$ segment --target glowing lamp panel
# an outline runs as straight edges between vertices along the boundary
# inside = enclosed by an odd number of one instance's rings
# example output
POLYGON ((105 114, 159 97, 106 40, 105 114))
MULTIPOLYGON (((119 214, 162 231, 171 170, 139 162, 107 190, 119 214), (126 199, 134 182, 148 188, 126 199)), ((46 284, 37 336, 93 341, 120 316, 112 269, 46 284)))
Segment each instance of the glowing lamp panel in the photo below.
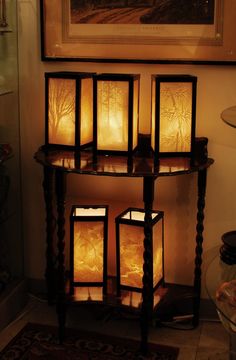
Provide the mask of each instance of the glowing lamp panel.
MULTIPOLYGON (((137 292, 122 290, 121 301, 122 305, 123 305, 135 308, 140 308, 142 303, 142 294, 139 292, 137 292)), ((157 289, 154 293, 153 298, 153 308, 160 302, 161 298, 161 297, 157 289)))
POLYGON ((74 224, 74 282, 103 282, 103 256, 104 230, 104 226, 102 222, 96 221, 83 221, 79 222, 75 221, 74 224))
POLYGON ((128 82, 122 81, 103 81, 98 81, 97 106, 98 111, 97 118, 97 146, 98 150, 127 151, 128 149, 128 117, 129 95, 129 89, 128 82))
POLYGON ((133 138, 132 149, 134 149, 138 144, 138 117, 139 103, 138 98, 139 100, 139 84, 138 80, 135 80, 134 83, 134 89, 133 108, 133 138))
POLYGON ((156 83, 154 79, 152 82, 151 103, 152 102, 151 110, 152 108, 151 117, 151 145, 154 150, 155 148, 155 140, 156 122, 156 83))
POLYGON ((186 82, 164 82, 160 84, 160 152, 190 152, 191 148, 191 135, 192 113, 192 83, 186 82))
POLYGON ((81 138, 80 142, 82 146, 86 144, 92 142, 93 138, 93 82, 91 78, 87 79, 82 79, 81 82, 81 95, 80 116, 80 132, 81 138))
POLYGON ((75 100, 76 84, 75 80, 69 79, 60 79, 49 78, 48 97, 48 127, 49 143, 53 144, 74 145, 75 143, 75 100))
POLYGON ((159 221, 154 225, 153 230, 153 287, 154 287, 160 282, 163 277, 163 243, 162 238, 163 240, 162 227, 162 221, 159 221))
POLYGON ((142 288, 143 264, 143 245, 144 235, 143 228, 138 226, 132 226, 125 224, 120 224, 120 284, 122 285, 134 287, 138 288, 142 288))
POLYGON ((102 287, 78 287, 74 289, 74 299, 77 301, 102 301, 103 299, 102 287))

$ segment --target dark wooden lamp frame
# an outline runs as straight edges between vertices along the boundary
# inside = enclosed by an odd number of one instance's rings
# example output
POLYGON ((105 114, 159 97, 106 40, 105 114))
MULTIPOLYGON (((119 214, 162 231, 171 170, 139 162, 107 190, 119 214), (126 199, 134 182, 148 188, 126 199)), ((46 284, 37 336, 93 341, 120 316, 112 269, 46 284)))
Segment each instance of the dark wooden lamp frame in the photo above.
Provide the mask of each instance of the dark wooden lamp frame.
MULTIPOLYGON (((130 156, 136 151, 137 147, 133 149, 133 115, 134 85, 134 81, 138 79, 138 113, 139 111, 139 104, 140 82, 140 74, 99 74, 94 76, 94 155, 100 154, 104 154, 125 155, 130 156), (98 133, 97 114, 97 87, 98 81, 121 81, 128 82, 129 89, 128 100, 128 147, 127 151, 121 151, 108 149, 106 150, 97 150, 97 137, 98 133)), ((137 135, 138 133, 138 124, 137 122, 137 135)))
MULTIPOLYGON (((142 212, 145 217, 145 210, 137 208, 127 208, 126 210, 116 217, 115 221, 116 223, 116 251, 117 273, 117 297, 121 296, 121 290, 132 291, 142 293, 142 286, 141 288, 124 285, 121 284, 120 273, 120 225, 124 224, 133 226, 137 226, 143 229, 144 232, 145 222, 143 221, 124 218, 122 217, 129 212, 136 211, 142 212)), ((162 221, 162 241, 161 239, 162 245, 162 273, 163 275, 159 282, 153 286, 153 267, 154 266, 150 266, 149 281, 150 289, 152 289, 152 304, 151 308, 153 309, 153 303, 154 303, 153 299, 154 293, 160 285, 164 285, 164 212, 160 211, 152 210, 152 213, 156 213, 158 215, 154 219, 150 218, 150 236, 151 256, 150 260, 152 265, 153 265, 153 233, 152 229, 157 222, 162 221)))
MULTIPOLYGON (((45 145, 47 148, 51 148, 69 150, 79 150, 91 146, 93 142, 81 145, 81 135, 80 128, 81 116, 80 110, 82 105, 81 102, 81 83, 82 79, 86 79, 90 78, 93 79, 94 73, 72 72, 68 72, 64 71, 62 72, 46 72, 45 75, 45 145), (48 117, 49 109, 49 79, 69 79, 74 80, 76 85, 75 94, 75 132, 74 145, 58 144, 50 143, 49 138, 49 115, 48 117)), ((92 106, 92 112, 93 110, 93 104, 92 106)))
POLYGON ((156 104, 155 111, 155 132, 154 136, 155 142, 154 155, 156 162, 161 157, 190 157, 192 160, 194 157, 195 131, 196 121, 196 103, 197 81, 197 77, 189 75, 152 75, 152 81, 155 81, 155 88, 156 96, 155 100, 156 104), (160 121, 161 123, 160 114, 160 84, 164 82, 170 83, 174 82, 179 83, 177 82, 186 83, 192 83, 192 112, 191 133, 191 147, 189 152, 160 152, 160 121))
POLYGON ((103 287, 103 296, 107 295, 107 259, 108 237, 108 205, 73 205, 71 209, 70 220, 70 295, 74 295, 74 287, 103 287), (94 221, 98 222, 103 223, 104 227, 103 255, 103 282, 95 282, 91 281, 91 282, 74 281, 74 223, 77 222, 94 222, 94 221), (73 214, 77 208, 86 209, 92 208, 93 209, 105 209, 105 216, 78 216, 73 214))

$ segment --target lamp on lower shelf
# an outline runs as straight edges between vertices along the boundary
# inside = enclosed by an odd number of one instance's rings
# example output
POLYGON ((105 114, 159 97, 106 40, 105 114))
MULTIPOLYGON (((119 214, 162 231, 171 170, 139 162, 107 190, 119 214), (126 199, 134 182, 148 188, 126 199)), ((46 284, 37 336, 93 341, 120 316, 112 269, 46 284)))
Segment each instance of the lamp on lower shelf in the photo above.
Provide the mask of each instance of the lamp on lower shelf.
POLYGON ((195 128, 196 106, 196 89, 197 79, 195 76, 187 75, 152 75, 152 108, 151 145, 156 159, 162 156, 183 156, 192 157, 194 149, 195 128))
POLYGON ((108 206, 78 206, 74 205, 71 210, 70 221, 70 294, 75 296, 76 300, 96 300, 101 301, 107 292, 107 240, 108 218, 108 206))
MULTIPOLYGON (((134 307, 139 307, 141 302, 141 294, 143 285, 142 281, 143 275, 143 264, 144 242, 145 210, 133 208, 129 208, 116 218, 116 240, 117 262, 117 294, 121 299, 122 304, 134 307)), ((163 281, 164 279, 163 250, 164 224, 163 225, 164 213, 161 211, 152 211, 151 216, 151 221, 150 225, 151 229, 151 236, 152 260, 150 278, 150 283, 152 283, 152 293, 153 295, 152 302, 153 309, 160 299, 158 293, 156 291, 163 281)))

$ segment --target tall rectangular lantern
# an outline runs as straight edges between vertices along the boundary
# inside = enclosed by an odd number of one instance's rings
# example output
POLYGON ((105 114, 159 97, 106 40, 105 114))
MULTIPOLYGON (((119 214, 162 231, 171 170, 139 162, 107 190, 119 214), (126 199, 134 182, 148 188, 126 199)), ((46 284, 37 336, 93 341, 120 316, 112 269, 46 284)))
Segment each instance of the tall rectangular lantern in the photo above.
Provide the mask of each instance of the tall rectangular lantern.
POLYGON ((181 156, 192 157, 193 153, 195 133, 196 107, 196 91, 197 77, 189 75, 152 75, 152 99, 151 103, 152 107, 151 126, 151 143, 156 159, 162 156, 181 156))
POLYGON ((57 72, 55 73, 45 73, 45 110, 46 114, 45 135, 45 145, 48 146, 78 149, 91 145, 93 141, 93 74, 89 73, 65 72, 57 72))
MULTIPOLYGON (((141 294, 143 286, 142 280, 143 276, 143 266, 144 240, 145 212, 143 209, 129 208, 116 218, 116 229, 117 273, 117 295, 121 297, 123 304, 130 305, 137 308, 141 302, 141 294)), ((164 230, 163 221, 164 213, 161 211, 152 211, 151 218, 151 238, 152 260, 150 278, 152 285, 152 291, 153 295, 152 302, 154 307, 159 300, 159 296, 156 296, 155 292, 164 279, 163 250, 163 244, 164 230)))
POLYGON ((95 76, 94 89, 94 103, 95 107, 94 114, 95 118, 94 129, 94 135, 95 151, 102 153, 108 153, 131 154, 136 149, 138 141, 138 126, 139 104, 139 88, 140 76, 138 75, 122 74, 100 74, 95 76))
POLYGON ((108 220, 108 206, 78 206, 74 205, 71 210, 70 221, 70 293, 75 295, 78 300, 102 300, 103 295, 106 295, 107 291, 107 242, 108 220))

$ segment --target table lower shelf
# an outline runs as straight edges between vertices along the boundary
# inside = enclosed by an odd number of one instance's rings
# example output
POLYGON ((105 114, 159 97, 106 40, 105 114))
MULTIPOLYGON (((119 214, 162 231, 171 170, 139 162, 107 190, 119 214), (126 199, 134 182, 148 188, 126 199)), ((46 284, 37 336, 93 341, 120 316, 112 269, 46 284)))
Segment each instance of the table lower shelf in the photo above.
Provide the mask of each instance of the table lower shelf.
MULTIPOLYGON (((110 277, 108 280, 108 294, 105 296, 102 295, 102 288, 98 288, 95 290, 91 288, 83 287, 85 288, 75 288, 74 295, 69 295, 67 290, 67 294, 66 298, 68 303, 76 305, 97 306, 101 307, 101 312, 105 315, 107 310, 107 316, 112 313, 118 313, 122 316, 128 316, 139 317, 141 309, 141 293, 126 291, 122 291, 121 298, 116 296, 116 278, 110 277)), ((152 319, 153 323, 164 322, 187 320, 191 321, 194 317, 194 301, 198 298, 194 290, 193 286, 166 283, 158 288, 155 293, 155 305, 153 310, 152 319)))

